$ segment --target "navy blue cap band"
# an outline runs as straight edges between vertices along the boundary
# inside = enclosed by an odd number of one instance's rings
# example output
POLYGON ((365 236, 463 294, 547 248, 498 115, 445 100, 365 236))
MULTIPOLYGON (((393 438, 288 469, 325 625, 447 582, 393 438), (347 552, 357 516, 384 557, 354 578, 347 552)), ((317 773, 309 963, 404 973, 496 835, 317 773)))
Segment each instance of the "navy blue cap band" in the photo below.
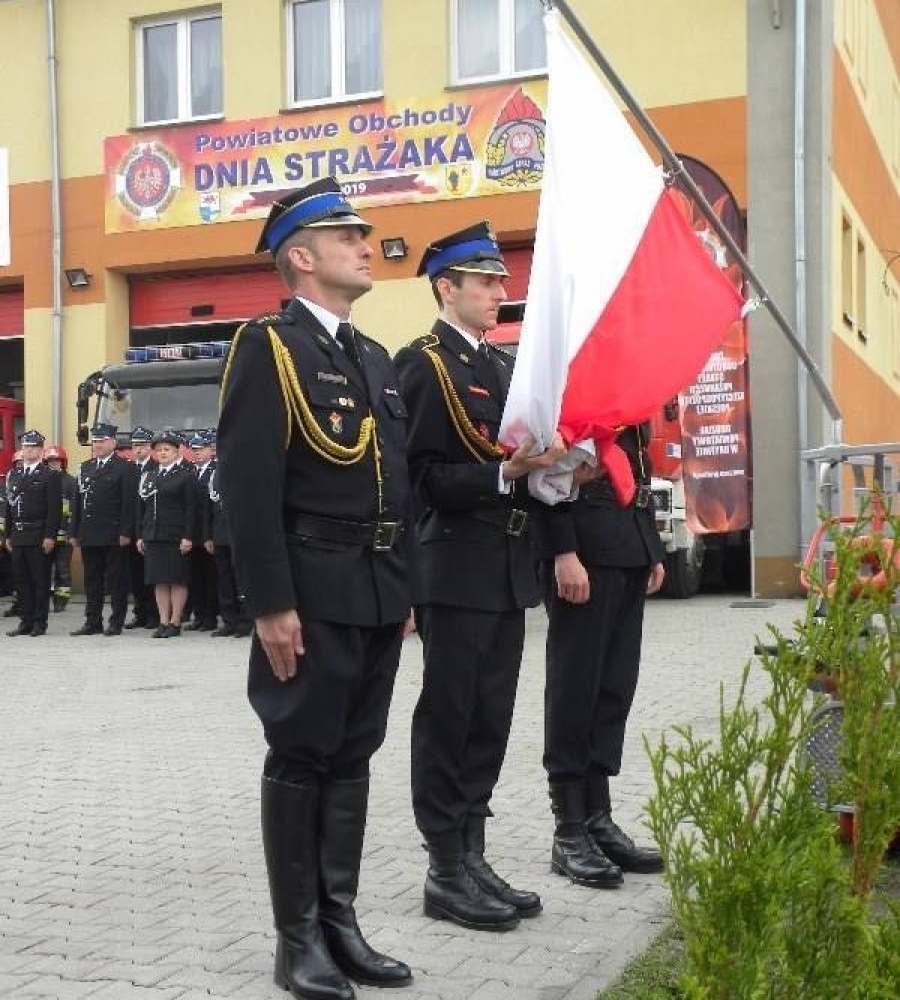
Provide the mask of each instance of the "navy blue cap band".
POLYGON ((317 221, 321 219, 345 213, 349 215, 355 214, 354 209, 340 192, 325 192, 309 197, 286 210, 271 226, 266 236, 269 249, 274 253, 284 240, 295 230, 310 221, 317 221))
POLYGON ((442 271, 458 263, 478 259, 478 254, 483 254, 485 259, 493 259, 501 262, 499 247, 497 243, 488 239, 478 239, 453 245, 437 253, 426 262, 426 272, 429 278, 433 278, 442 271))

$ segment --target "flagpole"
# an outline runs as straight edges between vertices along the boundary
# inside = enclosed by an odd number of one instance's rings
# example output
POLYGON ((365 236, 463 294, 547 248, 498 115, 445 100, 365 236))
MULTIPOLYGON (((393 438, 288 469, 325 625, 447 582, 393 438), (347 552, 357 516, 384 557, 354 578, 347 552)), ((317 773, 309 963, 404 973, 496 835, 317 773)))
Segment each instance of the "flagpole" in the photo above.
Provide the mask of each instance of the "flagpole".
POLYGON ((767 289, 728 230, 708 202, 700 189, 673 150, 588 33, 566 0, 539 0, 546 11, 557 9, 619 97, 641 127, 663 158, 670 180, 679 182, 690 194, 709 223, 728 249, 776 323, 788 340, 809 374, 832 421, 832 438, 835 443, 841 442, 843 434, 843 417, 837 402, 819 368, 778 307, 772 300, 767 289))

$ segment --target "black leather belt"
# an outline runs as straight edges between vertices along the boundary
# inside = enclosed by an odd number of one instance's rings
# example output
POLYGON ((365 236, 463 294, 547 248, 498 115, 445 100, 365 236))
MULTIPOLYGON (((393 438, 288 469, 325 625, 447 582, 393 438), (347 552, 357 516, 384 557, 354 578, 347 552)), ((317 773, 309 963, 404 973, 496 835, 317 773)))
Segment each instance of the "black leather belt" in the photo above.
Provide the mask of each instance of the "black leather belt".
MULTIPOLYGON (((588 482, 580 487, 580 495, 588 499, 602 499, 618 504, 616 495, 608 480, 588 482)), ((634 508, 643 509, 651 505, 652 497, 652 490, 650 484, 638 484, 633 499, 624 509, 634 508)))
POLYGON ((404 523, 400 521, 361 522, 337 519, 303 513, 290 513, 285 515, 285 529, 288 534, 351 546, 358 545, 369 547, 376 551, 388 551, 396 545, 404 530, 404 523))
POLYGON ((503 529, 506 534, 515 537, 519 537, 525 532, 528 522, 528 512, 518 509, 486 509, 473 511, 470 515, 475 519, 503 529))

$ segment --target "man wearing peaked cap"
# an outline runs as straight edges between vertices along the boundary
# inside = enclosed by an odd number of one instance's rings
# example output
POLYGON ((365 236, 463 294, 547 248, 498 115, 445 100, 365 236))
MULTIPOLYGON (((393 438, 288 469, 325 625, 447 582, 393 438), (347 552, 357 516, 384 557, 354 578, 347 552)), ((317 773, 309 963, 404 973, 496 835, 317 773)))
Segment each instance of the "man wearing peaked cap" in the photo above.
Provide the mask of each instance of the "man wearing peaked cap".
POLYGON ((86 604, 84 625, 70 634, 78 636, 101 634, 112 636, 121 634, 127 611, 128 576, 128 553, 134 534, 134 471, 132 465, 116 453, 117 427, 106 423, 97 423, 91 431, 92 457, 81 464, 77 476, 78 488, 72 520, 71 543, 80 550, 83 565, 86 604), (103 625, 103 607, 106 592, 110 597, 110 614, 105 632, 103 625))
POLYGON ((61 518, 61 482, 59 473, 49 468, 42 460, 45 438, 38 430, 28 430, 20 438, 23 460, 22 468, 11 470, 7 478, 7 499, 8 505, 6 543, 11 552, 19 606, 20 625, 7 635, 40 636, 46 634, 49 612, 51 559, 61 518))
POLYGON ((218 623, 218 591, 215 559, 205 546, 206 528, 212 518, 209 484, 216 464, 213 460, 208 431, 203 430, 192 433, 188 440, 197 494, 197 515, 194 525, 193 545, 189 556, 190 568, 189 603, 194 619, 184 626, 187 631, 214 631, 218 623))
POLYGON ((545 454, 529 458, 530 443, 508 456, 496 441, 511 376, 513 359, 490 345, 484 334, 495 327, 508 273, 496 238, 485 221, 429 243, 417 272, 428 277, 441 312, 430 333, 401 350, 395 359, 409 416, 409 465, 420 513, 416 526, 418 546, 415 602, 424 651, 423 688, 414 714, 412 742, 412 793, 416 821, 427 842, 430 862, 424 889, 426 914, 481 930, 507 930, 542 910, 539 895, 511 888, 485 860, 485 830, 492 795, 506 751, 524 639, 525 609, 538 603, 539 593, 529 531, 529 502, 525 478, 531 470, 552 465, 565 451, 560 440, 545 454))
MULTIPOLYGON (((141 524, 136 515, 135 537, 128 549, 129 587, 133 604, 133 617, 125 624, 124 629, 146 628, 155 629, 159 623, 153 586, 144 582, 144 559, 137 547, 137 538, 141 524)), ((133 463, 134 499, 136 510, 140 512, 140 485, 142 477, 156 468, 157 464, 150 453, 154 435, 150 429, 139 424, 131 430, 131 447, 133 463)))
POLYGON ((274 203, 257 248, 271 253, 292 298, 283 312, 253 320, 236 333, 224 371, 218 437, 217 488, 225 507, 237 581, 256 629, 250 652, 248 694, 269 746, 261 784, 263 840, 276 928, 275 982, 306 1000, 348 1000, 354 995, 348 979, 376 986, 404 986, 413 978, 406 964, 372 950, 359 929, 354 908, 366 822, 370 757, 382 744, 410 601, 404 535, 409 492, 405 456, 405 410, 390 357, 378 343, 362 335, 351 323, 351 305, 372 286, 369 226, 355 211, 331 177, 284 196, 274 203))

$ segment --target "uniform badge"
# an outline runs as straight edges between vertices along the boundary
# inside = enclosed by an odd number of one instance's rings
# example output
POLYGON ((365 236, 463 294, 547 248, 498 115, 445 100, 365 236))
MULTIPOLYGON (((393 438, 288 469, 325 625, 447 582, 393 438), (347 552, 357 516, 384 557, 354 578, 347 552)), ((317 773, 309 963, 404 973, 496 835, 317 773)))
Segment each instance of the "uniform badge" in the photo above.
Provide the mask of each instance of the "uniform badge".
POLYGON ((463 353, 462 352, 459 356, 461 361, 462 361, 467 364, 470 364, 470 360, 469 356, 463 353))
POLYGON ((479 434, 485 439, 489 441, 491 440, 490 431, 489 427, 485 422, 481 422, 478 427, 479 434))
POLYGON ((385 386, 383 390, 384 394, 396 397, 400 396, 399 395, 398 390, 394 387, 385 386))
POLYGON ((344 406, 351 409, 355 407, 355 402, 353 398, 349 397, 339 397, 338 400, 339 405, 344 406))
POLYGON ((476 385, 469 385, 468 390, 470 393, 489 398, 490 394, 488 390, 480 386, 476 385))
POLYGON ((336 436, 341 435, 343 428, 343 418, 341 414, 336 411, 332 411, 329 415, 329 420, 332 432, 336 436))
POLYGON ((347 383, 347 377, 341 374, 326 372, 317 372, 316 374, 317 380, 322 381, 346 385, 347 383))

